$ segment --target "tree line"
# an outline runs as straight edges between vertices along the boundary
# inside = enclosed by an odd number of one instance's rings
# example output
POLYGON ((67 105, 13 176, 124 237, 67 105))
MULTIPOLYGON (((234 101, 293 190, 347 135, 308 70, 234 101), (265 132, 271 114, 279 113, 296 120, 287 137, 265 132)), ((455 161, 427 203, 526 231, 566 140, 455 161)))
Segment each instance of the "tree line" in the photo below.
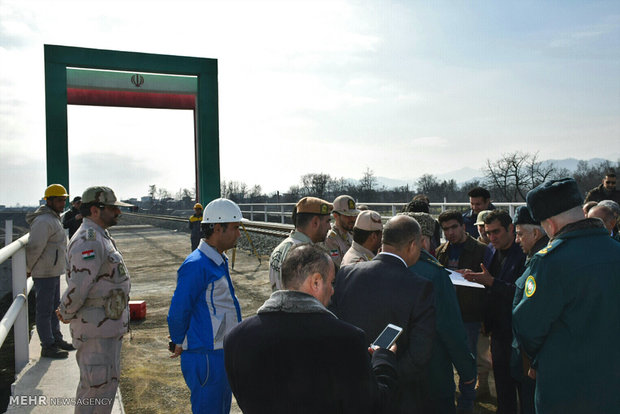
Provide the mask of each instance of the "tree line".
MULTIPOLYGON (((480 186, 487 188, 495 201, 508 202, 525 201, 526 193, 546 180, 572 176, 576 181, 583 194, 599 184, 608 169, 612 168, 620 172, 620 160, 615 162, 605 161, 597 163, 579 162, 574 172, 558 167, 552 163, 540 161, 537 153, 518 152, 506 153, 496 160, 487 159, 483 168, 483 176, 479 179, 473 179, 459 185, 454 179, 440 180, 433 174, 424 174, 415 182, 415 186, 406 185, 389 188, 379 184, 374 171, 367 167, 358 181, 333 176, 324 172, 308 173, 301 176, 298 184, 294 184, 284 193, 264 194, 260 185, 249 186, 243 182, 228 180, 221 181, 221 196, 239 203, 293 203, 305 196, 314 196, 331 201, 339 195, 347 194, 360 201, 378 203, 409 202, 415 194, 425 194, 433 202, 468 202, 467 194, 472 188, 480 186)), ((148 194, 155 200, 171 202, 180 201, 179 207, 190 208, 195 191, 187 189, 180 189, 173 199, 167 190, 150 185, 148 194)))

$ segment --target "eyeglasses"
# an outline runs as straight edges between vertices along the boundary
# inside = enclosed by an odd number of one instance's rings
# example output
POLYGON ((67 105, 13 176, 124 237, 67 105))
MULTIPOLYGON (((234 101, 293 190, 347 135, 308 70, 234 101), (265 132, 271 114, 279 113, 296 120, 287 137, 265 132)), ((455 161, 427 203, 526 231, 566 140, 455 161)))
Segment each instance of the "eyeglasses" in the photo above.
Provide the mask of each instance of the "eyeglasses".
POLYGON ((605 184, 611 185, 615 185, 616 183, 616 181, 605 181, 605 184))

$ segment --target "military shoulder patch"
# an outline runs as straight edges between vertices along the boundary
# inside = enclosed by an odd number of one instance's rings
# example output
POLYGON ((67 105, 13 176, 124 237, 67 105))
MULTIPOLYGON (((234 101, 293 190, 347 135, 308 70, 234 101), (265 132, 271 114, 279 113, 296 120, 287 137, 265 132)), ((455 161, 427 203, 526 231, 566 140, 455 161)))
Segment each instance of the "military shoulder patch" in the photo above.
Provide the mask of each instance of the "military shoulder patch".
POLYGON ((536 255, 543 256, 556 249, 560 245, 565 241, 562 239, 555 239, 551 241, 546 246, 537 252, 536 255))
POLYGON ((536 282, 535 278, 531 275, 526 279, 525 286, 525 294, 528 298, 532 296, 533 296, 536 290, 536 282))
POLYGON ((86 239, 89 240, 96 240, 96 231, 92 228, 88 228, 87 231, 86 239))
POLYGON ((331 249, 329 252, 330 256, 333 257, 339 257, 340 255, 339 250, 335 249, 331 249))

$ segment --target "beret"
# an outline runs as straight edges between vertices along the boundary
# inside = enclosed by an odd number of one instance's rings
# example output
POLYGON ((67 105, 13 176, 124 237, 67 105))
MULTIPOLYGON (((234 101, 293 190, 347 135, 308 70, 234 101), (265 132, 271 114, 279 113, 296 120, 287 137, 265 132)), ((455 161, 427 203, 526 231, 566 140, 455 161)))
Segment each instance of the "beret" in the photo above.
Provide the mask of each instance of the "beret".
POLYGON ((527 206, 520 206, 515 210, 515 215, 513 219, 513 223, 516 227, 516 225, 531 224, 536 225, 540 225, 540 222, 536 221, 532 218, 527 206))
POLYGON ((555 180, 547 181, 529 191, 526 197, 527 206, 533 219, 541 221, 583 204, 583 197, 580 192, 576 182, 573 178, 568 177, 555 180))

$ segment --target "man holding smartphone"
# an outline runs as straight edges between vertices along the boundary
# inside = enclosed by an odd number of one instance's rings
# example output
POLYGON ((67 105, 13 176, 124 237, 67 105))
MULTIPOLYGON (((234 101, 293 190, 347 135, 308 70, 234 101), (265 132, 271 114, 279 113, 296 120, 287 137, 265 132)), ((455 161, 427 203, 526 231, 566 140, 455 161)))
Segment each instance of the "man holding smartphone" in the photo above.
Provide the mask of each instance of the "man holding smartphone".
POLYGON ((303 244, 291 248, 281 266, 283 290, 275 291, 258 311, 257 315, 247 319, 232 330, 224 339, 225 363, 229 382, 240 408, 245 414, 262 413, 278 414, 299 413, 349 413, 353 414, 380 413, 393 397, 397 382, 396 359, 393 353, 383 348, 375 349, 371 360, 367 341, 361 330, 335 317, 326 307, 333 293, 334 265, 329 256, 317 246, 303 244))
POLYGON ((341 268, 337 276, 334 294, 330 308, 339 318, 365 330, 367 342, 373 341, 390 322, 404 329, 397 342, 398 348, 396 355, 398 362, 400 392, 395 405, 390 412, 395 413, 406 413, 417 412, 420 408, 420 396, 421 384, 425 380, 425 373, 432 351, 435 328, 435 308, 433 304, 433 287, 432 283, 409 271, 408 267, 416 263, 421 254, 421 229, 416 220, 406 215, 400 215, 390 219, 383 228, 383 250, 373 260, 341 268))

